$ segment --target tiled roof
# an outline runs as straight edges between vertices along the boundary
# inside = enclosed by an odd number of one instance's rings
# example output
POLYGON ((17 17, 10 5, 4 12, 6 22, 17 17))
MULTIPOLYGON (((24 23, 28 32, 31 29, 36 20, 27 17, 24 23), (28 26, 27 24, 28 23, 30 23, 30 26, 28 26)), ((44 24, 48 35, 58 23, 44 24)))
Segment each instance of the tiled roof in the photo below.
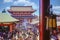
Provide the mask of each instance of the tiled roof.
POLYGON ((0 13, 0 22, 11 22, 20 21, 16 19, 11 16, 9 15, 11 14, 5 13, 0 13))
POLYGON ((11 6, 9 11, 36 11, 31 7, 33 6, 11 6))

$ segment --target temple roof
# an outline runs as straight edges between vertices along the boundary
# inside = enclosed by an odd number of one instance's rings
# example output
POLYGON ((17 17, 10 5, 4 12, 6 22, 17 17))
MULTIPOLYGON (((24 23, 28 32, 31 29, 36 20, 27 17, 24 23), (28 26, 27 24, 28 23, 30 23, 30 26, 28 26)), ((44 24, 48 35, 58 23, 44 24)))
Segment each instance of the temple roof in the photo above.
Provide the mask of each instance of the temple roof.
POLYGON ((10 10, 7 11, 36 11, 31 7, 33 6, 12 6, 11 5, 10 10))
POLYGON ((35 17, 37 18, 33 19, 31 23, 29 24, 39 24, 39 17, 35 17))
POLYGON ((10 14, 4 13, 0 13, 0 23, 3 22, 13 22, 20 21, 10 16, 10 14))
POLYGON ((32 21, 31 24, 39 24, 39 20, 37 21, 32 21))

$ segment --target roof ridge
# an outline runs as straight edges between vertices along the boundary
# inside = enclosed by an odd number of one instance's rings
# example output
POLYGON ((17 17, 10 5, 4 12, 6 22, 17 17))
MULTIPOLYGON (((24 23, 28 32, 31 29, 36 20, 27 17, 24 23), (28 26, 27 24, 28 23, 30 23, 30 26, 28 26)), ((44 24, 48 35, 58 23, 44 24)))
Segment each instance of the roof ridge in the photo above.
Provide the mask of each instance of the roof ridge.
POLYGON ((13 7, 33 7, 31 6, 10 6, 13 7))

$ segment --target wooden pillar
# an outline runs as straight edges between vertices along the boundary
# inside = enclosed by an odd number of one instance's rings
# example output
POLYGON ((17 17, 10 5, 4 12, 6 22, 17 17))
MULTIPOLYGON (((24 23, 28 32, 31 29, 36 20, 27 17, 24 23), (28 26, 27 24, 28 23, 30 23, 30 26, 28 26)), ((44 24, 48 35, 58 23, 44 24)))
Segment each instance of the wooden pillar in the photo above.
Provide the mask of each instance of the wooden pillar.
POLYGON ((10 32, 12 32, 12 23, 10 26, 10 32))
POLYGON ((15 30, 16 28, 16 24, 13 24, 12 30, 15 30))
POLYGON ((43 29, 44 25, 44 20, 43 16, 44 18, 43 11, 43 7, 42 3, 43 5, 43 0, 39 1, 41 2, 41 9, 40 20, 40 28, 39 26, 40 30, 39 28, 40 34, 40 39, 38 40, 43 40, 43 33, 44 27, 43 29))
POLYGON ((47 11, 49 4, 50 0, 42 0, 40 1, 41 5, 40 8, 41 6, 40 10, 41 9, 40 13, 41 11, 40 16, 40 25, 39 29, 40 33, 40 40, 49 40, 49 31, 46 31, 46 21, 45 16, 46 16, 50 13, 48 12, 47 11))

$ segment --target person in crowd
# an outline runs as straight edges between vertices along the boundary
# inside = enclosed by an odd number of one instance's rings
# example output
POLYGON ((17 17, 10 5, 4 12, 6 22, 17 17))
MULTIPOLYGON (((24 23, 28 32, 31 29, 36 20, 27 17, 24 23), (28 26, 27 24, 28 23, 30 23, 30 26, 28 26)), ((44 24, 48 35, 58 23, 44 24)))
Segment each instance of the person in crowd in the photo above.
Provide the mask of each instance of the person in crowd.
POLYGON ((3 40, 3 37, 0 36, 0 40, 3 40))
POLYGON ((60 40, 60 29, 58 29, 58 35, 57 33, 58 39, 59 40, 60 40))
POLYGON ((22 31, 20 31, 18 32, 19 36, 19 40, 23 40, 23 38, 22 31))
POLYGON ((25 40, 33 40, 33 36, 29 35, 25 40))
POLYGON ((7 35, 4 31, 3 36, 4 40, 7 40, 7 35))
POLYGON ((58 40, 57 34, 57 30, 53 30, 51 36, 51 40, 58 40))
POLYGON ((8 34, 7 38, 10 40, 12 39, 12 32, 8 32, 8 34))
POLYGON ((16 40, 14 35, 13 34, 12 40, 16 40))
POLYGON ((58 34, 57 37, 58 35, 58 40, 60 40, 60 33, 58 33, 58 34))
POLYGON ((15 40, 18 40, 18 33, 17 31, 15 38, 15 40))

